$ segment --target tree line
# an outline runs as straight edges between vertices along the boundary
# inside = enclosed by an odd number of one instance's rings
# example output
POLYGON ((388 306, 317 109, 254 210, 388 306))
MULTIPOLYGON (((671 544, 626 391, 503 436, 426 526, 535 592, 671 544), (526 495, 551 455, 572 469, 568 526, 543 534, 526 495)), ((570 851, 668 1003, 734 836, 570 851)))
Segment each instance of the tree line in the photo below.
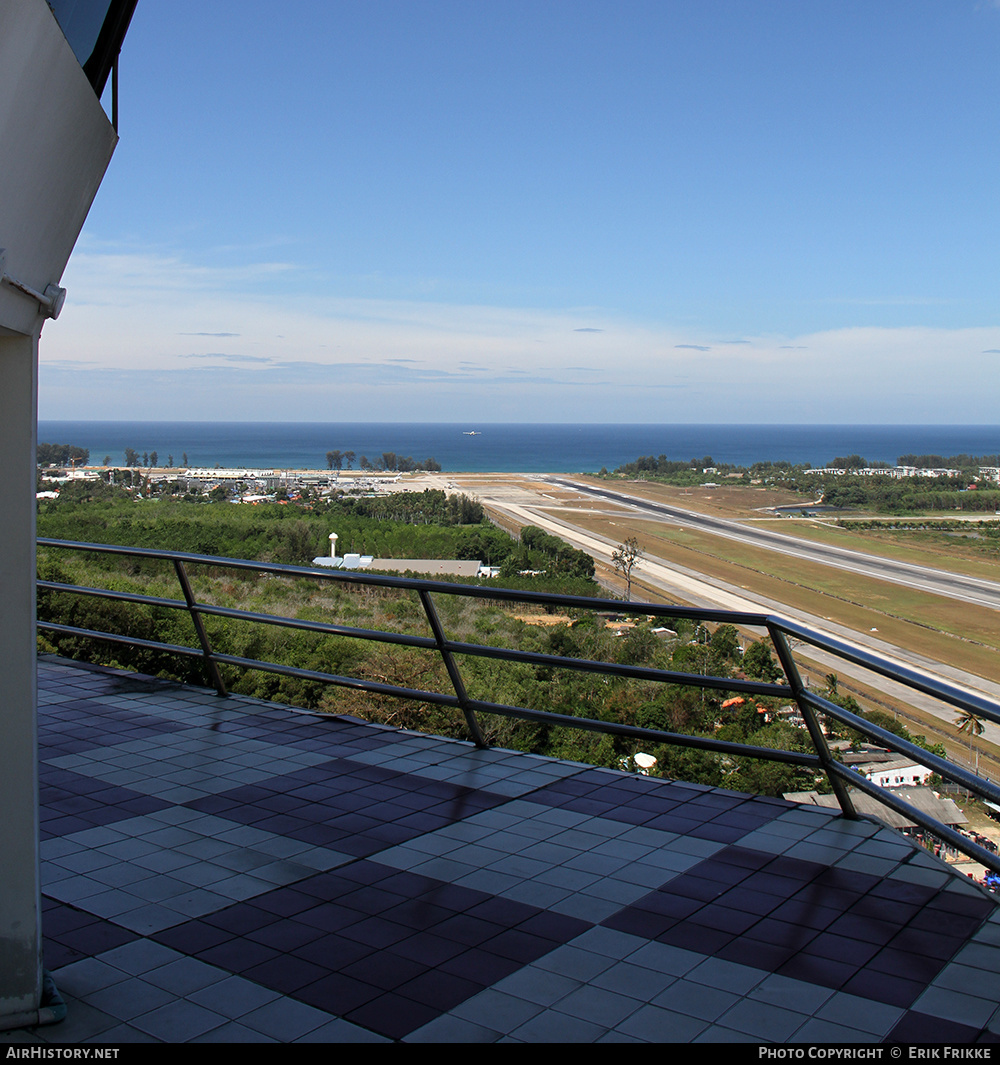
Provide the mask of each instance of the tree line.
MULTIPOLYGON (((373 463, 363 454, 360 458, 359 467, 363 470, 371 470, 395 472, 410 472, 422 470, 430 472, 439 472, 443 468, 433 457, 417 462, 410 456, 401 456, 391 451, 383 452, 373 463)), ((346 469, 351 470, 357 455, 353 450, 342 451, 332 450, 325 453, 328 469, 342 470, 346 462, 346 469)))
POLYGON ((36 453, 36 461, 39 466, 67 466, 86 465, 89 460, 89 449, 67 444, 38 443, 36 453))

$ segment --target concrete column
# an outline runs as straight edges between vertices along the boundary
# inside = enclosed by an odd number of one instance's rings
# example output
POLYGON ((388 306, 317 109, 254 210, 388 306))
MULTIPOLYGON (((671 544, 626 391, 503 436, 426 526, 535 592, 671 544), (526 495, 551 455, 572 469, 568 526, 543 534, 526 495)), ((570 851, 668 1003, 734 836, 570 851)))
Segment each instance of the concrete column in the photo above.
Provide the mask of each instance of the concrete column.
POLYGON ((0 1028, 29 1023, 39 1008, 41 992, 41 917, 38 846, 37 697, 35 622, 35 511, 37 375, 38 337, 0 335, 0 468, 3 478, 3 502, 0 508, 0 1028))

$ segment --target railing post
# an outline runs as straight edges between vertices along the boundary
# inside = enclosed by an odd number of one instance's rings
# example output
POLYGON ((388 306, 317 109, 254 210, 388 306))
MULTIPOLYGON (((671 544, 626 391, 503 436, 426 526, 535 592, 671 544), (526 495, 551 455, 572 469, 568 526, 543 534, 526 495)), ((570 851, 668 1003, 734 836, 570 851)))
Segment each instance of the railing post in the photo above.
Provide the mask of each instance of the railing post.
POLYGON ((176 558, 173 561, 176 574, 191 618, 201 645, 209 680, 219 696, 227 696, 227 691, 222 676, 214 659, 209 639, 201 618, 186 571, 181 560, 176 558))
POLYGON ((837 799, 844 816, 856 820, 858 816, 848 790, 838 776, 830 771, 829 767, 833 761, 826 739, 814 711, 801 697, 804 687, 802 679, 783 632, 769 622, 767 627, 783 670, 829 782, 837 799))
POLYGON ((480 748, 488 747, 472 707, 457 663, 446 645, 445 635, 429 593, 421 588, 418 593, 439 651, 444 662, 474 742, 480 748))

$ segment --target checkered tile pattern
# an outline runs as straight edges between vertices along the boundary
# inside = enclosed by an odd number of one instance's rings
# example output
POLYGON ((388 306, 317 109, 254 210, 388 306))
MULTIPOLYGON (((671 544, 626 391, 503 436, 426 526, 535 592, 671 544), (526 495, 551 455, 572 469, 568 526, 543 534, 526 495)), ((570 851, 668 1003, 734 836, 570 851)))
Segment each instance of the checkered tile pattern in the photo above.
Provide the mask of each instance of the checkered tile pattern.
POLYGON ((50 659, 39 666, 45 962, 70 1008, 62 1026, 6 1033, 6 1042, 699 1041, 993 1042, 1000 1031, 1000 922, 991 897, 888 829, 826 811, 679 782, 664 782, 364 724, 50 659))

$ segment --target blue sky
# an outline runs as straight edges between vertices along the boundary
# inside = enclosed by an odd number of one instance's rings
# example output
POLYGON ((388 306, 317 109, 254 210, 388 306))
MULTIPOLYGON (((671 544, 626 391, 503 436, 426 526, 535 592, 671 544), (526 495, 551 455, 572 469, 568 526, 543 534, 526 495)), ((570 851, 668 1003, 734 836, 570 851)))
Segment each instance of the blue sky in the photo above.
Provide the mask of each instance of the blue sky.
POLYGON ((140 0, 121 58, 120 145, 66 273, 67 308, 42 334, 40 417, 351 421, 996 422, 1000 362, 1000 137, 997 130, 1000 5, 985 0, 560 2, 302 1, 296 4, 140 0))

